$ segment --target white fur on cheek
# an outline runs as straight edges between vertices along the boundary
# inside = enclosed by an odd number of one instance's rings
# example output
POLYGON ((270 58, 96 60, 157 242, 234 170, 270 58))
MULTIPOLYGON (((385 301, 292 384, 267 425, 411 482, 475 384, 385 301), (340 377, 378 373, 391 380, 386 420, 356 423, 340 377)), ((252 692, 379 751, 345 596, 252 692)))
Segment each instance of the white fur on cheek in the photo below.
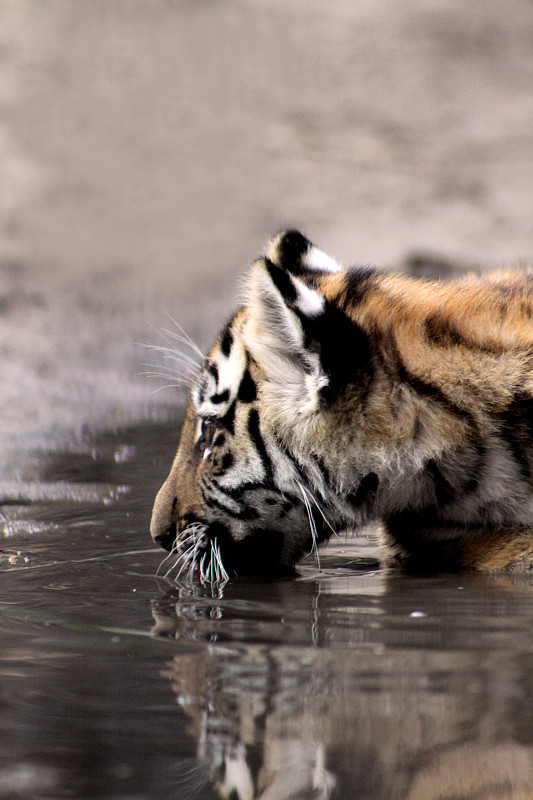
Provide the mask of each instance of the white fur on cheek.
POLYGON ((230 391, 230 395, 234 396, 236 390, 240 384, 243 373, 246 366, 246 357, 242 345, 235 341, 228 358, 225 357, 221 354, 217 354, 216 362, 219 370, 218 390, 222 391, 226 389, 230 391))
POLYGON ((218 372, 218 381, 212 373, 206 372, 204 398, 201 403, 196 397, 195 404, 198 413, 202 416, 220 417, 224 415, 233 401, 239 388, 246 365, 246 355, 241 342, 234 340, 229 356, 223 355, 221 351, 216 348, 208 357, 207 361, 216 364, 218 372), (227 391, 227 396, 223 401, 219 396, 227 391))

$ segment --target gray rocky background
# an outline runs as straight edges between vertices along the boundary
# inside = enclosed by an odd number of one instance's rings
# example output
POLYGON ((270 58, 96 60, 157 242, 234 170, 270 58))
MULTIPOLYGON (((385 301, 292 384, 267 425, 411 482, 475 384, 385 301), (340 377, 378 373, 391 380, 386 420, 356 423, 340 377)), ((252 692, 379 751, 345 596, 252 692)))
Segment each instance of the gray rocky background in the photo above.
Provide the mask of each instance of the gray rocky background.
POLYGON ((162 354, 142 348, 143 343, 166 344, 159 330, 173 327, 169 313, 205 348, 240 294, 247 263, 274 232, 287 225, 301 227, 315 242, 345 262, 401 267, 412 253, 432 254, 455 262, 489 267, 533 261, 533 2, 529 0, 418 0, 99 0, 0 0, 0 442, 4 453, 16 452, 16 460, 4 459, 4 469, 15 469, 21 452, 91 428, 104 428, 164 414, 166 406, 181 402, 180 390, 153 391, 166 381, 144 377, 144 362, 164 364, 162 354))

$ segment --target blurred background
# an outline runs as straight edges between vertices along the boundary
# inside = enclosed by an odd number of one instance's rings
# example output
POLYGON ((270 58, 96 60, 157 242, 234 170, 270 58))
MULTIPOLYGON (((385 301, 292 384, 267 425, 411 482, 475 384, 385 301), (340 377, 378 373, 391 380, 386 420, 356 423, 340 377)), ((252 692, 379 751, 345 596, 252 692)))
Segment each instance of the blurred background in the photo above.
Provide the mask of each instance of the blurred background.
POLYGON ((257 773, 261 743, 276 786, 294 786, 294 775, 324 776, 340 797, 532 797, 533 751, 530 588, 451 577, 448 583, 376 573, 372 539, 335 540, 319 571, 309 562, 300 581, 231 583, 222 596, 191 584, 177 595, 153 577, 164 555, 147 537, 152 498, 171 465, 186 391, 168 385, 166 353, 146 345, 188 348, 174 339, 180 324, 204 351, 242 296, 247 265, 277 231, 292 225, 345 264, 373 264, 387 268, 489 268, 533 262, 533 0, 58 0, 0 0, 0 524, 2 716, 0 720, 0 796, 5 797, 192 797, 180 790, 198 755, 217 755, 241 736, 257 773), (158 639, 148 638, 151 616, 164 630, 158 639))
POLYGON ((241 294, 246 265, 274 233, 287 225, 300 227, 316 244, 346 263, 370 263, 393 268, 433 256, 458 265, 492 267, 533 261, 533 3, 529 0, 488 0, 477 4, 451 0, 327 0, 0 0, 0 439, 4 452, 51 442, 54 438, 165 415, 184 396, 175 388, 153 392, 168 381, 141 375, 164 362, 161 354, 142 345, 166 343, 160 329, 171 328, 170 313, 204 349, 241 294))

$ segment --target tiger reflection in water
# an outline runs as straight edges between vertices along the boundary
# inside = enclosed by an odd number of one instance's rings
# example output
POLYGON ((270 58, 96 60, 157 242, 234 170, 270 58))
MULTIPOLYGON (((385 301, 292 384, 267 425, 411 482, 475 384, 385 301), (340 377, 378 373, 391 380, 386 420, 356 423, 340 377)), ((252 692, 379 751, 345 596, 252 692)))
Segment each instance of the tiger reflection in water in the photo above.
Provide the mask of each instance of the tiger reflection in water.
MULTIPOLYGON (((326 765, 326 750, 321 727, 323 719, 312 707, 302 713, 301 705, 302 675, 307 679, 306 692, 313 689, 313 668, 302 671, 299 652, 285 649, 272 657, 261 647, 226 647, 221 654, 217 645, 205 645, 196 653, 175 657, 161 674, 171 681, 179 706, 189 715, 190 722, 187 731, 198 744, 198 766, 195 790, 200 790, 206 769, 211 784, 223 800, 282 800, 310 798, 314 800, 329 800, 336 785, 335 777, 326 765)), ((178 628, 186 636, 196 636, 194 620, 174 617, 168 603, 163 611, 156 603, 153 610, 155 622, 154 635, 176 636, 178 628)))
MULTIPOLYGON (((198 764, 194 786, 189 782, 179 786, 187 797, 202 797, 207 778, 223 800, 473 800, 531 800, 533 796, 533 731, 528 701, 532 688, 528 684, 529 669, 506 651, 423 649, 380 644, 379 627, 371 636, 358 625, 357 610, 347 640, 329 647, 326 638, 335 624, 323 599, 308 603, 308 646, 291 644, 294 628, 276 646, 225 644, 214 641, 223 610, 205 596, 185 597, 175 590, 153 604, 154 634, 184 640, 188 650, 174 656, 162 673, 170 681, 178 703, 189 719, 187 732, 197 742, 198 764)), ((406 601, 393 585, 378 603, 385 614, 395 613, 406 601)), ((478 604, 487 588, 482 582, 473 588, 472 601, 478 604)), ((280 589, 294 595, 302 586, 289 581, 280 589)), ((349 605, 349 598, 340 599, 341 607, 349 605)), ((505 592, 499 602, 505 610, 505 592)))

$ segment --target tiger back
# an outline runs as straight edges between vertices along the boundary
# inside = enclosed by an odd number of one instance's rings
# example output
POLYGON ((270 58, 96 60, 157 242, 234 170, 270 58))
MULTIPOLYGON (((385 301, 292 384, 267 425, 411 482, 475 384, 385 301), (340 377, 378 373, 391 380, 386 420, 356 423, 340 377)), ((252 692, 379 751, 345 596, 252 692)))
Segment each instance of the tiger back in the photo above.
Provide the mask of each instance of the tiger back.
POLYGON ((423 570, 459 568, 528 570, 533 563, 533 276, 526 271, 467 277, 448 283, 432 282, 368 268, 344 269, 295 230, 280 234, 250 268, 248 300, 225 326, 195 379, 176 456, 170 472, 155 501, 151 527, 153 538, 172 553, 175 575, 198 570, 203 580, 218 582, 234 574, 284 573, 335 533, 380 520, 385 561, 423 570))

